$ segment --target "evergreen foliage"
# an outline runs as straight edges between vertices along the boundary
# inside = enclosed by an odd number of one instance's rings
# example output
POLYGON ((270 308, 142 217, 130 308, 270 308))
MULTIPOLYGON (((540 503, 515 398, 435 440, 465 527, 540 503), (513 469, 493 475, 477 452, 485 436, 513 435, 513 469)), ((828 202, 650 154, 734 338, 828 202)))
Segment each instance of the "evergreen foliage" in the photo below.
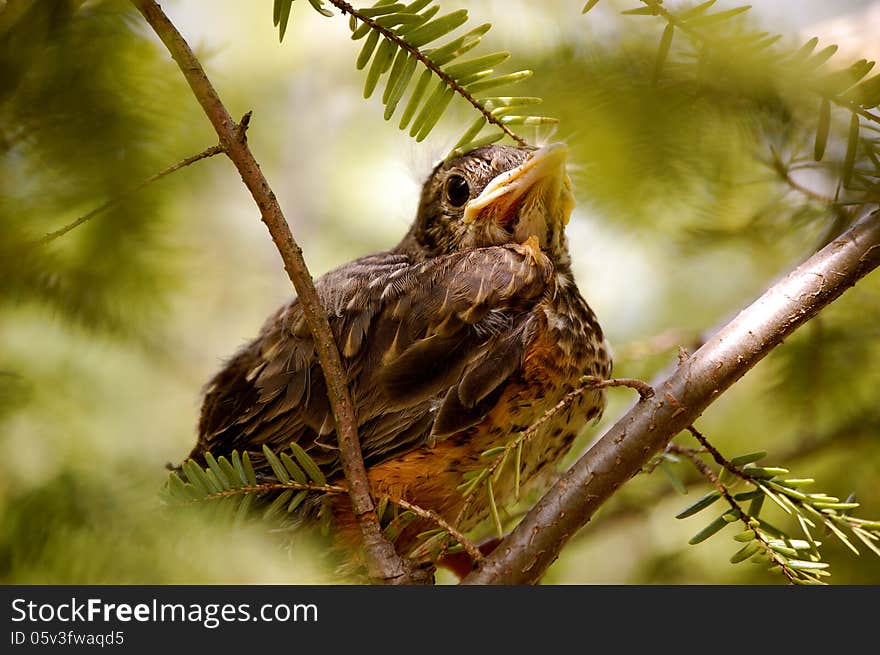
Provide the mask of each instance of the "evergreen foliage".
POLYGON ((164 290, 174 278, 160 211, 163 196, 155 189, 140 196, 138 202, 110 210, 101 220, 61 242, 42 247, 39 239, 90 208, 159 169, 174 132, 162 127, 174 114, 149 110, 160 96, 179 85, 159 73, 161 68, 153 46, 139 34, 126 4, 102 3, 93 8, 77 10, 78 2, 15 2, 18 11, 6 10, 0 22, 0 147, 0 304, 38 303, 53 310, 69 322, 111 333, 140 331, 149 312, 158 307, 164 290), (139 299, 136 303, 119 302, 126 297, 139 299), (119 75, 122 66, 129 72, 119 75))
POLYGON ((876 555, 880 556, 880 521, 860 518, 850 515, 860 505, 851 497, 842 502, 838 497, 809 490, 815 479, 789 477, 789 470, 781 467, 760 466, 756 464, 768 456, 766 452, 749 453, 729 460, 711 446, 702 434, 690 428, 702 447, 699 451, 674 445, 660 457, 660 461, 678 461, 672 453, 684 454, 716 488, 679 512, 675 518, 685 519, 703 511, 722 499, 728 508, 692 537, 688 543, 696 545, 715 535, 729 524, 740 522, 745 529, 734 536, 735 541, 745 544, 731 556, 730 561, 735 564, 748 560, 758 564, 771 564, 770 570, 782 573, 792 584, 825 584, 823 578, 830 576, 829 563, 823 559, 819 549, 822 544, 817 535, 833 535, 857 556, 860 552, 853 542, 857 540, 876 555), (761 516, 768 499, 788 515, 789 522, 795 521, 802 534, 794 537, 787 529, 780 529, 761 516), (699 457, 703 453, 709 453, 721 469, 716 475, 699 457), (737 486, 747 488, 739 492, 733 491, 737 486))
MULTIPOLYGON (((536 97, 492 96, 488 92, 526 79, 533 74, 527 69, 495 76, 495 67, 509 59, 510 52, 496 52, 461 60, 464 55, 477 47, 491 27, 491 23, 484 23, 440 45, 436 42, 467 23, 469 13, 463 9, 439 15, 440 7, 431 0, 416 0, 406 5, 388 0, 378 0, 372 7, 356 9, 346 2, 327 0, 344 14, 348 13, 352 40, 365 40, 356 62, 356 67, 367 71, 363 98, 371 97, 386 74, 382 99, 385 120, 389 120, 403 107, 398 126, 418 141, 424 140, 440 120, 455 95, 463 99, 480 114, 467 129, 450 152, 449 158, 481 146, 499 141, 506 136, 523 146, 527 140, 513 131, 513 127, 555 124, 556 119, 521 112, 542 100, 536 97)), ((273 18, 282 41, 286 31, 293 0, 275 0, 273 18)), ((334 16, 323 5, 322 0, 310 0, 311 5, 324 16, 334 16)))
MULTIPOLYGON (((834 163, 840 174, 840 188, 855 194, 849 201, 855 204, 880 201, 880 114, 871 112, 880 105, 880 74, 868 77, 876 62, 862 59, 843 67, 832 59, 839 46, 832 44, 818 49, 819 39, 814 37, 795 48, 778 47, 782 35, 751 29, 740 21, 752 6, 746 5, 725 10, 712 10, 717 0, 709 0, 689 8, 670 10, 659 0, 642 0, 643 6, 624 11, 624 15, 660 17, 666 22, 655 59, 653 79, 659 83, 676 34, 681 34, 689 41, 684 54, 706 74, 711 70, 720 73, 715 82, 721 85, 742 82, 785 93, 806 91, 814 95, 818 104, 812 158, 816 163, 824 160, 832 125, 832 105, 846 116, 844 133, 846 146, 842 160, 834 163), (747 81, 737 77, 742 70, 750 72, 747 81)), ((582 9, 585 14, 599 2, 588 2, 582 9)))
MULTIPOLYGON (((272 532, 243 521, 271 510, 270 521, 286 523, 338 490, 292 451, 252 454, 254 489, 242 454, 218 456, 198 473, 191 462, 166 481, 171 512, 143 503, 165 476, 161 466, 191 447, 197 387, 282 296, 260 286, 266 270, 245 267, 259 257, 218 224, 237 205, 208 180, 172 176, 46 246, 33 247, 42 237, 147 178, 161 168, 214 142, 210 130, 178 108, 191 99, 170 63, 123 2, 8 2, 0 11, 0 295, 4 347, 0 357, 0 524, 0 580, 8 582, 140 582, 281 580, 291 566, 272 532), (186 283, 201 284, 177 303, 168 292, 186 283), (128 542, 146 543, 153 556, 141 556, 128 542), (199 246, 186 250, 187 224, 199 246), (210 511, 182 511, 179 500, 210 511)), ((861 207, 879 201, 878 76, 868 61, 847 61, 829 42, 763 33, 751 11, 682 2, 633 2, 639 7, 592 0, 586 16, 552 46, 531 47, 529 64, 542 74, 520 81, 523 96, 508 99, 471 85, 494 78, 504 53, 474 54, 487 26, 463 21, 453 30, 413 46, 412 33, 447 15, 462 19, 431 2, 391 3, 345 12, 362 53, 360 82, 398 124, 413 102, 405 128, 423 139, 447 117, 463 151, 486 138, 517 141, 534 98, 541 97, 571 147, 579 206, 569 231, 578 282, 599 312, 615 350, 615 374, 650 379, 707 330, 747 302, 772 279, 847 227, 861 207), (419 117, 451 93, 452 99, 439 115, 419 117), (438 71, 472 93, 472 105, 438 71), (593 37, 589 32, 600 13, 606 21, 593 37), (436 53, 456 41, 446 62, 436 53)), ((765 450, 799 475, 735 458, 714 463, 715 484, 696 466, 685 471, 680 459, 704 459, 706 449, 677 446, 656 463, 680 491, 709 495, 674 522, 673 488, 662 475, 636 476, 568 547, 547 582, 869 582, 880 580, 880 557, 847 558, 843 551, 876 551, 878 517, 880 341, 880 287, 875 275, 864 280, 750 373, 701 419, 720 453, 765 450), (724 566, 731 544, 699 528, 722 528, 737 524, 735 561, 762 560, 762 567, 724 566), (804 476, 821 480, 827 496, 804 486, 804 476), (700 548, 688 547, 688 536, 700 531, 700 548)), ((358 173, 382 169, 385 145, 369 126, 379 119, 364 107, 337 138, 331 118, 322 116, 306 129, 283 130, 291 89, 316 66, 310 63, 271 81, 279 111, 256 95, 235 101, 257 111, 250 134, 266 169, 275 150, 308 153, 308 168, 280 168, 291 188, 291 214, 320 270, 388 243, 375 233, 386 204, 371 212, 373 178, 348 196, 332 192, 346 174, 339 162, 358 154, 358 173), (330 257, 311 246, 322 235, 337 238, 330 257), (323 223, 308 233, 317 212, 323 223)), ((495 472, 519 470, 523 432, 484 454, 485 469, 461 484, 466 491, 490 497, 495 472)), ((424 533, 416 556, 464 548, 439 524, 424 533)), ((491 516, 468 537, 475 540, 510 526, 520 508, 492 504, 491 516)), ((381 497, 377 502, 389 537, 419 515, 381 497)), ((275 2, 280 37, 297 38, 289 2, 275 2)), ((628 397, 613 391, 605 421, 613 420, 628 397)), ((567 10, 554 5, 540 8, 555 20, 567 10)), ((224 70, 226 88, 245 79, 224 70)), ((315 1, 325 12, 344 3, 315 1)))
MULTIPOLYGON (((330 528, 330 516, 321 500, 328 494, 347 494, 346 487, 329 484, 318 464, 294 441, 287 451, 274 452, 264 445, 259 458, 260 466, 255 468, 249 452, 233 451, 229 457, 206 454, 206 467, 191 459, 181 464, 180 471, 171 472, 163 491, 165 501, 173 506, 207 503, 216 507, 211 519, 225 518, 239 525, 257 513, 265 520, 284 526, 300 527, 302 514, 319 519, 325 536, 330 528)), ((418 543, 407 556, 422 558, 436 556, 441 552, 457 552, 466 547, 475 552, 475 547, 439 516, 406 500, 383 495, 378 498, 377 515, 386 537, 393 540, 400 531, 419 516, 440 526, 418 534, 418 543)))

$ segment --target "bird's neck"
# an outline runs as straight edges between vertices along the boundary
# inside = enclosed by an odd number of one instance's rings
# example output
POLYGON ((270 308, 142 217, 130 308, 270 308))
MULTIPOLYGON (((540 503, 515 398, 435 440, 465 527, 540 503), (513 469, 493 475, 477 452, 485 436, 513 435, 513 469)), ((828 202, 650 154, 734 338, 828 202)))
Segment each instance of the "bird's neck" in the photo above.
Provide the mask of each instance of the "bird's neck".
POLYGON ((432 254, 416 239, 412 231, 409 231, 404 237, 390 252, 406 256, 413 262, 422 262, 432 258, 432 254))
MULTIPOLYGON (((564 232, 560 232, 549 244, 541 248, 561 275, 571 277, 571 261, 566 238, 564 232)), ((411 230, 390 252, 408 257, 412 262, 422 262, 446 254, 442 252, 433 252, 416 238, 411 230)))
POLYGON ((571 264, 571 258, 569 253, 567 239, 564 232, 560 230, 551 237, 551 241, 543 250, 553 264, 558 274, 562 277, 573 279, 571 264))

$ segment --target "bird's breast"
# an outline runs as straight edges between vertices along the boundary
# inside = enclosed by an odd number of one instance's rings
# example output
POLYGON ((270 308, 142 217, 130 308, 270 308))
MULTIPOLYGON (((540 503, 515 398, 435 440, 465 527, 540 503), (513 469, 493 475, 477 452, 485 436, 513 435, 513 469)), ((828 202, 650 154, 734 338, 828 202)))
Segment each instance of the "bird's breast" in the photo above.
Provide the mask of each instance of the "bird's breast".
POLYGON ((533 479, 534 486, 540 486, 554 470, 580 431, 590 422, 598 418, 604 409, 605 399, 601 390, 589 389, 579 391, 582 377, 587 375, 605 378, 611 374, 611 360, 602 331, 594 314, 574 286, 560 285, 556 294, 538 305, 534 310, 535 330, 524 357, 522 379, 503 400, 506 405, 503 411, 509 418, 512 432, 526 430, 540 421, 540 425, 524 444, 522 479, 533 479))
POLYGON ((483 453, 511 444, 525 433, 519 458, 520 472, 516 476, 514 458, 509 456, 494 479, 494 492, 499 505, 513 500, 518 480, 524 492, 545 487, 575 438, 588 423, 601 415, 605 404, 603 391, 595 389, 578 389, 583 375, 606 377, 610 374, 611 362, 602 333, 595 316, 575 288, 562 287, 533 308, 527 320, 531 322, 521 368, 510 378, 497 402, 481 422, 428 448, 412 453, 400 460, 385 473, 377 473, 377 478, 398 494, 421 500, 451 520, 458 516, 463 506, 470 508, 460 527, 466 530, 488 514, 488 506, 484 491, 478 490, 476 499, 466 502, 460 494, 448 492, 492 464, 495 457, 485 457, 483 453))
MULTIPOLYGON (((485 484, 467 492, 465 483, 494 464, 499 455, 488 456, 486 452, 501 446, 511 446, 521 437, 522 445, 518 458, 507 452, 503 461, 492 473, 494 497, 499 506, 510 505, 519 489, 521 494, 545 488, 552 479, 557 465, 586 424, 600 415, 604 408, 604 393, 596 388, 577 391, 583 375, 607 377, 611 370, 611 360, 604 343, 604 337, 595 316, 574 285, 561 284, 532 308, 524 320, 529 321, 529 329, 522 332, 525 343, 521 366, 508 380, 496 403, 479 423, 451 436, 370 468, 369 477, 374 489, 431 509, 466 531, 488 516, 490 504, 485 484)), ((416 521, 398 537, 398 548, 405 553, 418 544, 417 534, 433 527, 430 523, 416 521)), ((356 522, 348 520, 349 533, 356 534, 356 522)))

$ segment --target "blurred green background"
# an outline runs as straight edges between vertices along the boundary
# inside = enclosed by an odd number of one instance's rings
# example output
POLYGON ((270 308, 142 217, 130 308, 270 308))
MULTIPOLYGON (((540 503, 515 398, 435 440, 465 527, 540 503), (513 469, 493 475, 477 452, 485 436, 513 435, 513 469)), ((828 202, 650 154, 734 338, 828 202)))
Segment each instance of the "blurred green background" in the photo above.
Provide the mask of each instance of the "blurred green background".
MULTIPOLYGON (((292 291, 253 203, 228 160, 215 156, 160 181, 46 247, 31 243, 161 169, 215 143, 214 134, 171 60, 126 1, 0 1, 0 583, 295 583, 340 581, 311 543, 282 540, 261 525, 232 528, 197 513, 163 509, 158 497, 168 463, 179 463, 193 445, 202 384, 292 291)), ((787 183, 767 165, 772 146, 782 153, 811 153, 818 101, 795 83, 772 84, 749 62, 728 61, 722 74, 670 62, 656 87, 651 77, 662 21, 618 14, 625 5, 608 0, 584 17, 577 1, 476 0, 442 7, 468 7, 472 23, 493 22, 485 48, 512 50, 514 66, 532 68, 536 75, 514 93, 544 97, 542 112, 561 119, 556 133, 543 128, 529 138, 569 142, 578 205, 568 231, 579 287, 596 311, 616 352, 616 375, 650 378, 675 360, 676 351, 734 314, 829 236, 836 212, 787 183)), ((363 75, 353 67, 357 51, 343 19, 323 19, 304 2, 296 2, 286 40, 280 46, 271 22, 272 2, 175 0, 162 5, 191 43, 233 116, 255 111, 248 137, 316 276, 351 258, 396 244, 414 214, 421 182, 473 118, 458 106, 421 145, 382 120, 379 100, 362 101, 363 75)), ((791 339, 711 407, 697 425, 725 454, 769 450, 768 461, 817 480, 817 490, 843 497, 855 492, 865 517, 880 517, 880 278, 874 273, 791 339)), ((722 534, 696 547, 686 541, 708 521, 702 516, 676 522, 673 515, 707 489, 681 465, 681 476, 694 481, 687 497, 678 496, 661 472, 634 478, 573 541, 547 575, 547 583, 782 583, 761 567, 726 562, 738 545, 722 534)), ((841 45, 840 66, 872 54, 880 27, 880 2, 757 1, 745 20, 784 35, 781 45, 793 47, 814 35, 841 45)), ((880 559, 868 553, 858 559, 830 538, 825 545, 834 583, 880 583, 880 559)), ((847 118, 834 114, 828 167, 799 169, 793 181, 819 195, 833 196, 847 118)), ((584 432, 572 455, 583 450, 633 400, 627 391, 613 390, 603 423, 584 432)))

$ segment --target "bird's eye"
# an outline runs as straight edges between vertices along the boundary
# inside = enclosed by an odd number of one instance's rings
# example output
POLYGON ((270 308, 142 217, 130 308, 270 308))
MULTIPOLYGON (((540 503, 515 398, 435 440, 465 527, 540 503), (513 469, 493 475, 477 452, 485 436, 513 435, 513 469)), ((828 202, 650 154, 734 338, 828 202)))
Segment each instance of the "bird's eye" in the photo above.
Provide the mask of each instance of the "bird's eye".
POLYGON ((445 187, 445 191, 447 199, 450 205, 454 207, 462 207, 470 199, 470 188, 468 183, 461 175, 453 175, 448 178, 445 187))

